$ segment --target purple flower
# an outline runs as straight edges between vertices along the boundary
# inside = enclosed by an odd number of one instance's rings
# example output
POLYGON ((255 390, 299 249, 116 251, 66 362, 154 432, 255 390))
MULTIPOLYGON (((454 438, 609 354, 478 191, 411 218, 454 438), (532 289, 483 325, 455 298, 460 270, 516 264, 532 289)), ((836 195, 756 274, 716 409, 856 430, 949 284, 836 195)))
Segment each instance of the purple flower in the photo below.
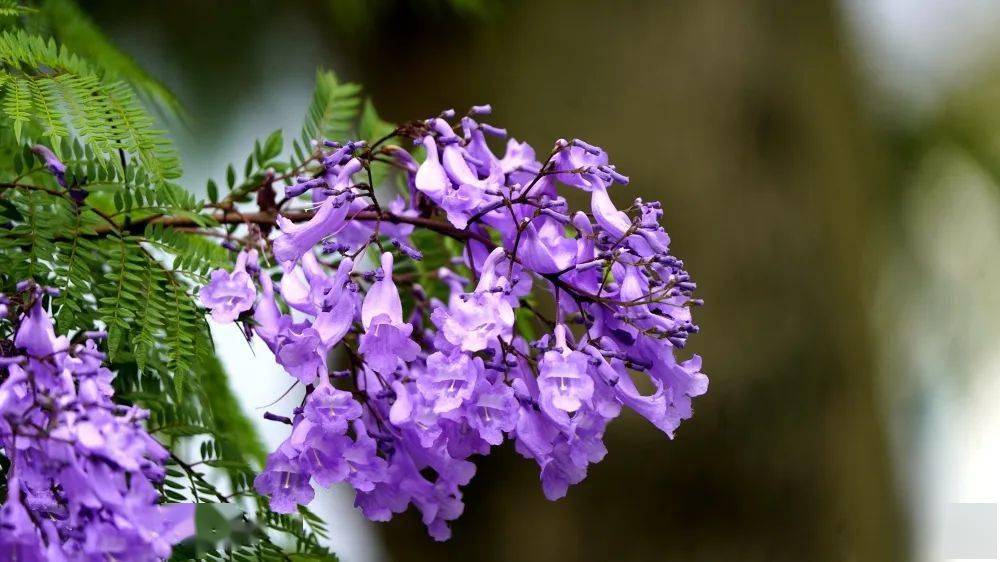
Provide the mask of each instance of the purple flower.
POLYGON ((321 339, 319 333, 311 327, 306 327, 297 332, 291 329, 286 329, 280 337, 276 356, 277 360, 289 373, 305 384, 311 384, 319 374, 325 371, 326 365, 325 354, 321 353, 321 339))
POLYGON ((450 181, 446 172, 440 161, 437 145, 432 136, 425 136, 422 142, 426 150, 426 158, 420 165, 415 177, 416 188, 433 200, 439 199, 444 190, 450 188, 450 181))
POLYGON ((294 261, 317 245, 321 240, 334 233, 344 225, 349 206, 341 201, 339 197, 330 197, 323 201, 316 212, 308 221, 298 224, 293 223, 283 216, 278 216, 278 225, 283 234, 273 241, 273 248, 275 259, 280 262, 294 261))
POLYGON ((355 420, 354 425, 357 436, 354 444, 344 450, 344 458, 349 466, 348 480, 354 488, 360 492, 372 491, 376 483, 384 481, 387 477, 387 465, 384 459, 378 456, 374 438, 370 437, 363 423, 355 420))
MULTIPOLYGON (((595 173, 596 169, 607 164, 607 155, 603 150, 588 146, 587 148, 576 144, 567 146, 560 151, 553 160, 553 169, 567 172, 556 175, 557 179, 566 184, 588 191, 605 188, 608 183, 595 173), (580 170, 580 172, 573 173, 569 170, 580 170)), ((559 144, 566 145, 567 143, 560 139, 559 144)))
POLYGON ((51 319, 42 307, 41 299, 37 298, 30 311, 26 314, 16 335, 14 342, 17 347, 22 348, 31 356, 38 357, 47 357, 54 352, 58 344, 51 319))
POLYGON ((22 502, 21 484, 15 475, 7 481, 8 493, 8 498, 0 509, 0 559, 16 561, 24 560, 41 562, 47 560, 40 530, 35 525, 22 502))
POLYGON ((62 187, 66 188, 67 186, 65 174, 67 169, 65 165, 49 148, 42 145, 34 145, 31 150, 40 157, 42 158, 45 166, 48 171, 53 174, 57 181, 62 187))
POLYGON ((574 413, 591 400, 594 389, 593 380, 588 372, 588 357, 583 353, 570 349, 566 344, 565 326, 559 324, 555 329, 556 349, 545 352, 539 364, 540 375, 538 381, 543 404, 567 413, 574 413))
MULTIPOLYGON (((395 427, 415 433, 422 447, 429 448, 438 443, 444 430, 441 415, 433 410, 434 402, 424 397, 421 393, 399 381, 394 381, 391 388, 395 394, 395 400, 389 410, 389 420, 395 427)), ((418 378, 424 375, 415 373, 418 378)))
MULTIPOLYGON (((281 266, 280 297, 290 312, 283 315, 269 277, 263 271, 251 329, 265 341, 290 374, 315 387, 290 418, 292 434, 273 455, 256 485, 278 509, 289 510, 312 497, 310 479, 324 487, 344 480, 356 490, 356 505, 370 520, 386 520, 413 504, 434 539, 450 537, 449 523, 462 513, 461 489, 476 472, 471 459, 512 437, 517 452, 537 463, 544 496, 559 499, 608 453, 603 442, 606 426, 628 406, 672 437, 680 422, 692 416, 692 399, 708 390, 698 356, 685 361, 676 354, 698 330, 692 318, 696 285, 680 260, 669 253, 670 239, 661 225, 661 204, 637 199, 619 208, 607 190, 630 180, 609 163, 607 152, 579 139, 558 142, 544 166, 530 145, 510 139, 502 158, 493 153, 484 135, 506 136, 505 130, 475 121, 490 108, 477 105, 456 123, 454 110, 396 131, 423 146, 425 157, 419 165, 411 152, 389 143, 365 152, 360 141, 321 148, 320 166, 288 188, 289 196, 311 191, 317 214, 299 226, 280 218, 281 235, 273 241, 274 256, 281 266), (353 176, 387 160, 403 171, 404 193, 387 204, 353 176), (412 234, 423 226, 453 239, 453 255, 431 271, 401 262, 394 280, 391 247, 404 259, 439 258, 434 242, 412 234), (573 209, 565 196, 566 185, 590 193, 589 212, 573 209), (355 271, 351 256, 367 256, 378 246, 381 266, 373 271, 355 271), (348 371, 326 373, 329 354, 343 347, 348 371), (532 290, 540 287, 552 294, 554 312, 537 302, 532 290), (400 288, 412 294, 413 305, 404 317, 400 288), (651 392, 641 393, 632 377, 647 375, 651 392), (577 339, 566 326, 579 326, 577 339)), ((114 459, 119 445, 101 423, 87 420, 71 436, 82 455, 114 459)), ((0 406, 23 412, 30 404, 20 366, 31 358, 8 358, 10 376, 0 389, 0 406)), ((31 331, 33 345, 55 349, 66 345, 40 327, 31 331)), ((65 479, 72 488, 86 488, 84 478, 65 479)), ((39 491, 33 500, 42 503, 47 497, 39 491)))
POLYGON ((269 456, 265 469, 254 479, 254 486, 257 492, 270 498, 270 506, 273 511, 280 513, 292 513, 296 511, 298 505, 307 505, 313 498, 315 493, 309 482, 309 475, 299 469, 281 452, 276 452, 269 456))
POLYGON ((484 191, 488 182, 496 179, 496 175, 502 175, 498 164, 488 180, 480 180, 469 167, 461 150, 452 143, 444 147, 444 166, 439 159, 437 144, 432 136, 426 136, 423 142, 427 152, 427 157, 418 170, 415 181, 417 188, 444 210, 449 221, 458 228, 466 228, 468 220, 475 212, 479 205, 484 199, 484 191))
POLYGON ((306 400, 303 412, 305 418, 326 432, 340 434, 345 432, 349 421, 356 419, 362 415, 361 405, 354 399, 351 393, 336 389, 329 385, 327 380, 323 377, 319 386, 310 394, 306 400))
POLYGON ((351 467, 345 457, 345 453, 351 445, 351 441, 349 437, 339 434, 330 434, 308 423, 303 423, 297 426, 290 441, 296 441, 297 433, 305 433, 305 437, 296 445, 297 459, 300 467, 314 479, 321 486, 327 487, 335 483, 344 481, 350 473, 351 467))
POLYGON ((256 250, 240 252, 235 267, 231 273, 221 269, 212 270, 209 283, 200 289, 199 294, 201 302, 212 311, 212 319, 219 323, 226 323, 234 321, 240 314, 252 308, 256 297, 256 291, 251 278, 246 269, 248 261, 255 264, 257 257, 256 250))
POLYGON ((432 317, 447 342, 465 351, 472 352, 483 350, 502 336, 507 336, 514 322, 513 308, 502 292, 507 284, 505 278, 497 276, 496 267, 504 255, 503 249, 497 248, 490 255, 484 264, 476 291, 472 293, 461 293, 453 295, 447 308, 439 307, 434 310, 432 317))
POLYGON ((577 245, 575 241, 565 237, 562 225, 551 219, 538 219, 526 225, 523 230, 520 242, 521 246, 518 252, 523 263, 536 272, 543 274, 553 274, 569 268, 573 264, 577 251, 577 245))
POLYGON ((276 349, 278 336, 285 330, 290 323, 290 318, 281 314, 276 302, 272 282, 266 271, 262 270, 259 275, 259 280, 261 288, 261 298, 254 311, 254 319, 256 326, 255 332, 267 343, 272 350, 276 349))
MULTIPOLYGON (((16 362, 3 362, 0 367, 6 371, 0 390, 0 448, 10 461, 8 493, 0 513, 0 558, 22 560, 76 560, 111 554, 118 560, 133 561, 168 558, 174 541, 164 534, 169 522, 157 505, 160 499, 154 485, 162 481, 167 451, 146 433, 141 424, 149 412, 113 402, 112 373, 102 366, 103 356, 90 338, 73 346, 65 336, 55 337, 51 320, 42 303, 45 293, 37 286, 25 284, 23 301, 32 302, 27 313, 13 320, 16 328, 15 345, 25 352, 16 362)), ((84 332, 84 337, 98 337, 100 333, 84 332)))
POLYGON ((462 403, 470 398, 475 388, 476 382, 484 370, 481 358, 471 358, 462 352, 453 352, 450 356, 438 352, 428 356, 426 364, 426 371, 417 380, 417 386, 423 396, 433 403, 433 412, 438 413, 448 412, 460 407, 462 403))
POLYGON ((408 338, 412 332, 412 324, 402 322, 402 307, 398 291, 392 279, 393 258, 391 253, 385 252, 381 258, 381 268, 382 278, 371 286, 362 304, 362 322, 365 332, 360 341, 359 351, 364 357, 367 365, 378 373, 386 374, 394 371, 400 361, 407 362, 413 360, 419 351, 419 346, 408 338))
POLYGON ((467 417, 469 425, 477 432, 480 437, 491 445, 500 445, 503 440, 503 432, 511 432, 515 427, 518 416, 518 406, 513 390, 499 379, 491 383, 484 378, 479 380, 473 400, 467 407, 467 417))

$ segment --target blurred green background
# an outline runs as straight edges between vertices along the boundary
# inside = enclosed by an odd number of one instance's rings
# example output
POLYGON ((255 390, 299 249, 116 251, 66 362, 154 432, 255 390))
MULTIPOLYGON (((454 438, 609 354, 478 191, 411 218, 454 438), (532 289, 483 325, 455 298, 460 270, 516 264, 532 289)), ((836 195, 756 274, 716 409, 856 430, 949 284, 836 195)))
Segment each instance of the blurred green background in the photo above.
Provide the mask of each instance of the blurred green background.
MULTIPOLYGON (((358 1, 175 1, 157 2, 84 1, 84 7, 118 44, 177 93, 189 115, 185 124, 172 123, 186 163, 186 186, 196 190, 276 126, 296 131, 308 101, 316 66, 334 69, 343 79, 362 83, 385 118, 398 122, 488 101, 496 109, 491 122, 543 149, 560 137, 579 137, 603 146, 632 181, 618 196, 661 199, 675 254, 685 259, 707 304, 696 317, 702 329, 690 348, 703 356, 712 386, 673 442, 633 414, 612 425, 607 438, 610 455, 561 501, 550 503, 542 497, 536 467, 508 447, 479 463, 479 473, 465 494, 466 509, 449 543, 433 543, 413 512, 381 526, 360 523, 344 495, 331 498, 337 547, 345 560, 843 561, 936 560, 938 502, 1000 500, 985 468, 997 457, 989 426, 970 396, 997 397, 996 321, 998 145, 994 125, 1000 120, 995 42, 975 30, 997 23, 996 10, 971 2, 712 0, 358 1), (973 440, 970 457, 953 437, 979 431, 988 443, 973 440)), ((269 373, 238 372, 232 386, 258 385, 269 373)))

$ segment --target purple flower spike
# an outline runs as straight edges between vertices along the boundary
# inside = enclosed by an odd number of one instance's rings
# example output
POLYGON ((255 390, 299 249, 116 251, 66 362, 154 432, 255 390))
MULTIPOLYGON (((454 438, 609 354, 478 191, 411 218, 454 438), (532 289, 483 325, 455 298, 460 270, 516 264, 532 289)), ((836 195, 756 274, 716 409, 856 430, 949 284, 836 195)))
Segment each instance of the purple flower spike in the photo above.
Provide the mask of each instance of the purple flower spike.
POLYGON ((68 561, 111 557, 126 562, 168 559, 172 545, 184 537, 176 531, 177 519, 160 507, 156 485, 164 480, 167 451, 141 427, 149 412, 116 403, 111 382, 115 375, 102 365, 104 357, 90 338, 82 344, 71 344, 70 338, 54 335, 53 325, 41 301, 52 293, 32 284, 24 285, 36 298, 27 313, 11 320, 16 330, 15 345, 25 354, 0 360, 0 448, 10 462, 6 497, 0 511, 0 560, 68 561))
MULTIPOLYGON (((698 328, 692 317, 697 286, 679 259, 671 255, 660 203, 637 200, 619 207, 612 198, 611 185, 628 183, 601 148, 580 140, 559 140, 543 165, 530 145, 509 138, 502 158, 493 153, 485 135, 507 136, 504 129, 476 122, 490 107, 476 106, 462 118, 451 111, 401 127, 394 132, 423 146, 424 159, 418 163, 413 152, 386 142, 369 152, 356 143, 320 147, 321 157, 287 193, 296 194, 312 187, 316 214, 299 226, 280 218, 281 234, 271 243, 281 271, 278 296, 266 271, 259 272, 260 297, 246 326, 265 341, 288 373, 307 384, 307 396, 299 409, 268 417, 291 425, 291 434, 272 456, 255 484, 278 511, 288 512, 313 497, 311 482, 325 487, 343 481, 356 490, 355 505, 371 520, 384 521, 412 506, 418 510, 429 534, 439 541, 450 537, 449 523, 464 511, 461 489, 476 473, 471 459, 512 438, 517 453, 537 463, 544 497, 554 500, 565 496, 607 452, 603 440, 609 423, 630 407, 672 439, 680 423, 692 415, 694 398, 706 392, 708 382, 697 356, 685 361, 677 355, 698 328), (388 202, 355 175, 386 163, 395 164, 402 194, 388 202), (573 209, 566 188, 590 192, 589 210, 573 209), (555 310, 536 306, 535 288, 550 293, 555 310), (328 373, 328 363, 335 352, 344 359, 346 370, 328 373), (354 269, 372 258, 377 246, 380 260, 376 270, 354 269), (648 376, 650 392, 641 394, 633 376, 648 376)), ((74 436, 76 444, 95 455, 113 450, 100 425, 84 425, 74 436)), ((10 357, 8 385, 25 382, 30 357, 10 357)), ((0 408, 21 398, 17 393, 0 389, 0 408)), ((103 395, 95 383, 87 395, 103 395)))

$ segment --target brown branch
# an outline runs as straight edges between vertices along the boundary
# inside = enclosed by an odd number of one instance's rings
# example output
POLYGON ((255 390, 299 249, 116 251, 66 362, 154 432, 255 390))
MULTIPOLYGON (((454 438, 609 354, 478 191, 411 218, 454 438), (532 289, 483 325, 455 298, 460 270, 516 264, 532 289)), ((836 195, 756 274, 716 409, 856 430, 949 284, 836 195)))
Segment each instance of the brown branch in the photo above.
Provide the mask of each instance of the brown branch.
MULTIPOLYGON (((399 215, 387 212, 361 211, 350 216, 350 220, 369 221, 381 221, 397 224, 408 224, 440 233, 461 241, 475 240, 492 247, 493 243, 489 238, 477 233, 459 229, 448 223, 424 217, 415 217, 399 215)), ((265 212, 250 212, 226 211, 212 214, 210 218, 219 224, 252 224, 276 226, 277 215, 265 212)), ((131 233, 142 233, 147 224, 159 224, 167 227, 192 228, 201 226, 189 217, 175 216, 155 216, 135 221, 126 228, 131 233)), ((303 222, 313 218, 313 211, 303 210, 289 210, 281 215, 293 222, 303 222)), ((100 234, 110 231, 111 227, 98 227, 95 231, 100 234)))
POLYGON ((107 227, 103 227, 104 232, 119 231, 118 225, 111 216, 97 208, 80 204, 78 201, 74 200, 70 194, 66 192, 42 186, 12 182, 0 183, 0 191, 11 189, 21 189, 29 191, 33 191, 42 192, 53 196, 62 198, 68 201, 75 206, 90 210, 107 223, 107 227))

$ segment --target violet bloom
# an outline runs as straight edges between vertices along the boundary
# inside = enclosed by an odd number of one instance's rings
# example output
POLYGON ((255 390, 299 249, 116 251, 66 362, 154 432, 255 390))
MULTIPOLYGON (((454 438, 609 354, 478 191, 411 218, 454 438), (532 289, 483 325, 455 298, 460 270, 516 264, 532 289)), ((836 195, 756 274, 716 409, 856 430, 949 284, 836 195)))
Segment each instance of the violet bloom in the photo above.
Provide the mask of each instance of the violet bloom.
POLYGON ((569 452, 570 445, 560 442, 555 451, 543 465, 540 476, 544 495, 548 499, 554 501, 565 496, 569 487, 582 481, 586 476, 586 469, 573 462, 569 452))
POLYGON ((418 389, 425 398, 433 402, 433 411, 438 414, 456 409, 472 396, 477 381, 483 370, 483 364, 480 358, 470 358, 466 353, 456 352, 448 355, 438 352, 428 356, 426 363, 426 371, 417 380, 418 389))
POLYGON ((37 298, 31 309, 25 316, 15 336, 14 344, 18 347, 24 349, 29 355, 37 357, 47 357, 55 351, 58 344, 51 319, 43 308, 41 299, 37 298))
POLYGON ((433 200, 440 200, 444 191, 450 187, 451 183, 444 168, 440 162, 437 144, 432 136, 425 136, 422 142, 426 151, 426 158, 420 165, 416 173, 415 182, 417 189, 433 200))
POLYGON ((272 351, 276 351, 278 336, 291 324, 291 319, 281 313, 276 303, 273 285, 270 276, 262 269, 259 274, 259 281, 261 288, 261 298, 254 311, 255 333, 261 337, 272 351))
POLYGON ((247 268, 248 260, 255 264, 258 255, 255 250, 240 252, 232 272, 228 272, 222 269, 213 270, 210 275, 210 282, 199 290, 201 303, 211 310, 213 321, 220 323, 228 323, 233 321, 242 313, 252 308, 256 297, 256 291, 247 268))
MULTIPOLYGON (((14 344, 24 354, 20 361, 0 364, 6 372, 0 387, 0 446, 11 462, 7 497, 0 511, 0 558, 23 560, 77 560, 110 553, 123 562, 168 558, 172 542, 161 534, 168 524, 157 506, 160 499, 155 485, 163 481, 168 452, 145 432, 141 423, 149 414, 140 408, 120 406, 113 401, 112 374, 100 364, 104 358, 92 340, 72 345, 67 337, 54 335, 52 322, 42 304, 45 293, 39 288, 24 284, 25 300, 34 299, 28 313, 14 320, 16 332, 14 344)), ((85 337, 104 335, 86 331, 85 337)))
POLYGON ((338 434, 346 432, 349 421, 362 416, 362 407, 353 397, 351 393, 333 388, 325 377, 321 377, 321 382, 313 392, 307 397, 303 412, 305 418, 325 431, 338 434))
POLYGON ((8 493, 7 500, 0 509, 0 559, 16 561, 34 561, 43 562, 47 560, 43 543, 38 529, 35 525, 22 502, 22 495, 20 482, 16 476, 11 476, 7 483, 8 493))
POLYGON ((385 480, 387 476, 387 462, 378 456, 375 441, 369 435, 364 424, 359 420, 355 420, 354 424, 357 436, 354 444, 345 449, 343 456, 349 466, 348 480, 354 488, 360 492, 372 491, 377 483, 385 480))
POLYGON ((553 169, 568 172, 556 174, 558 180, 568 185, 576 187, 585 191, 591 191, 607 187, 607 182, 594 172, 598 167, 607 165, 608 161, 607 154, 602 150, 595 147, 585 147, 574 144, 568 146, 565 140, 560 139, 556 144, 566 146, 561 149, 553 160, 553 169), (576 173, 569 173, 570 170, 592 170, 576 173))
POLYGON ((338 197, 330 197, 322 202, 316 212, 308 221, 296 224, 283 216, 278 215, 277 222, 283 234, 274 240, 272 244, 275 258, 279 262, 295 261, 318 244, 321 240, 334 233, 344 225, 348 210, 348 206, 338 197))
MULTIPOLYGON (((325 154, 322 169, 290 192, 312 189, 318 211, 311 221, 296 226, 281 218, 282 235, 274 241, 275 256, 282 265, 281 295, 292 313, 280 314, 269 277, 261 276, 253 327, 294 375, 318 385, 294 417, 292 434, 275 455, 283 464, 269 468, 259 485, 284 510, 311 497, 310 479, 323 486, 344 480, 356 490, 356 504, 370 520, 386 520, 413 504, 436 539, 449 537, 448 523, 462 513, 461 489, 476 472, 470 457, 488 452, 510 435, 518 453, 538 463, 543 494, 551 500, 564 496, 607 453, 603 440, 608 423, 629 406, 671 437, 680 422, 692 415, 692 400, 708 388, 697 357, 684 361, 675 355, 698 329, 691 318, 696 284, 670 249, 659 203, 637 200, 619 208, 607 191, 613 183, 627 184, 603 150, 580 140, 559 141, 545 170, 530 145, 510 140, 501 159, 492 152, 483 134, 506 136, 505 131, 473 120, 489 109, 478 105, 456 125, 454 110, 397 132, 422 144, 427 155, 420 163, 400 146, 385 146, 378 151, 404 170, 407 196, 379 206, 393 216, 412 216, 464 230, 462 252, 438 268, 436 277, 417 267, 419 283, 443 283, 450 291, 446 304, 434 296, 438 287, 411 285, 415 306, 406 319, 393 275, 392 254, 382 254, 378 271, 354 272, 351 260, 342 260, 335 274, 317 256, 320 242, 324 255, 362 253, 374 246, 376 222, 354 220, 372 209, 375 195, 353 185, 353 175, 375 161, 354 142, 325 154), (335 345, 354 346, 350 371, 341 373, 351 391, 334 389, 325 376, 325 358, 335 345), (554 321, 530 307, 533 286, 551 290, 556 306, 554 321), (567 185, 591 193, 588 212, 572 209, 562 191, 567 185), (652 391, 642 395, 631 377, 636 373, 648 375, 652 391), (355 277, 372 283, 362 301, 355 277), (515 309, 524 305, 526 322, 515 325, 515 309), (580 326, 580 342, 566 330, 570 322, 580 326), (536 338, 527 325, 554 331, 536 338)), ((113 440, 101 424, 87 422, 72 436, 87 455, 112 457, 113 440)), ((389 217, 378 229, 408 259, 419 260, 428 248, 423 238, 419 250, 408 240, 413 227, 389 217)), ((0 388, 0 403, 22 411, 31 404, 12 388, 0 388)), ((10 380, 23 384, 18 358, 10 358, 10 380)), ((41 343, 58 348, 62 343, 49 339, 41 343)))
POLYGON ((577 251, 577 242, 565 236, 563 226, 556 221, 544 217, 531 222, 524 227, 519 244, 518 253, 523 263, 534 271, 544 274, 553 274, 570 268, 574 263, 577 251))
POLYGON ((345 458, 345 453, 352 444, 350 438, 345 435, 328 433, 309 423, 299 423, 293 431, 293 435, 289 440, 289 444, 294 443, 295 458, 300 468, 314 479, 321 486, 327 487, 335 483, 344 481, 350 473, 351 469, 345 458))
POLYGON ((398 291, 392 279, 393 256, 387 252, 381 255, 381 270, 382 278, 373 284, 366 295, 362 305, 362 322, 365 332, 360 341, 359 352, 364 356, 366 364, 376 372, 385 374, 393 372, 400 361, 407 362, 413 360, 419 351, 419 346, 409 338, 412 331, 412 325, 402 321, 402 307, 398 291))
POLYGON ((254 479, 254 486, 258 493, 269 497, 271 510, 280 513, 294 513, 299 505, 305 505, 312 501, 315 493, 309 482, 309 475, 301 471, 282 453, 276 452, 269 456, 265 469, 254 479))
POLYGON ((415 180, 416 187, 444 210, 449 221, 457 228, 466 228, 469 219, 475 212, 483 198, 483 188, 480 181, 472 173, 458 155, 451 151, 453 146, 446 147, 444 155, 449 157, 444 166, 439 159, 437 144, 432 136, 426 136, 423 142, 427 152, 427 157, 418 170, 415 180), (454 184, 449 177, 449 171, 453 177, 460 178, 454 184))
POLYGON ((543 406, 551 404, 555 409, 568 413, 574 413, 591 400, 594 389, 593 380, 588 372, 589 361, 586 355, 568 347, 566 341, 566 328, 560 324, 555 327, 556 349, 545 352, 539 364, 540 375, 538 380, 543 406))
POLYGON ((441 307, 434 310, 432 318, 448 342, 464 351, 473 352, 485 349, 500 337, 507 337, 514 323, 514 313, 510 303, 503 295, 507 282, 505 278, 497 274, 496 269, 505 252, 502 248, 497 248, 490 254, 485 263, 476 290, 472 293, 453 295, 447 308, 441 307))
POLYGON ((43 159, 44 164, 46 168, 56 179, 60 186, 66 188, 67 184, 65 175, 67 169, 64 163, 54 154, 52 150, 41 144, 33 146, 31 150, 36 154, 43 159))
POLYGON ((326 370, 326 355, 321 345, 321 339, 319 333, 311 327, 304 327, 301 331, 285 330, 279 339, 278 349, 276 356, 278 363, 282 365, 288 373, 295 377, 305 384, 311 384, 319 374, 326 370))
MULTIPOLYGON (((389 420, 395 427, 411 431, 416 434, 422 447, 429 448, 439 441, 443 431, 441 414, 434 411, 434 401, 424 397, 421 393, 398 380, 392 383, 391 387, 396 397, 389 410, 389 420)), ((414 375, 419 379, 424 373, 414 375)))
POLYGON ((479 381, 475 391, 475 396, 466 408, 468 423, 478 434, 481 438, 491 445, 500 445, 503 440, 503 433, 512 431, 515 427, 518 415, 518 405, 512 389, 499 379, 491 383, 484 378, 479 381))

